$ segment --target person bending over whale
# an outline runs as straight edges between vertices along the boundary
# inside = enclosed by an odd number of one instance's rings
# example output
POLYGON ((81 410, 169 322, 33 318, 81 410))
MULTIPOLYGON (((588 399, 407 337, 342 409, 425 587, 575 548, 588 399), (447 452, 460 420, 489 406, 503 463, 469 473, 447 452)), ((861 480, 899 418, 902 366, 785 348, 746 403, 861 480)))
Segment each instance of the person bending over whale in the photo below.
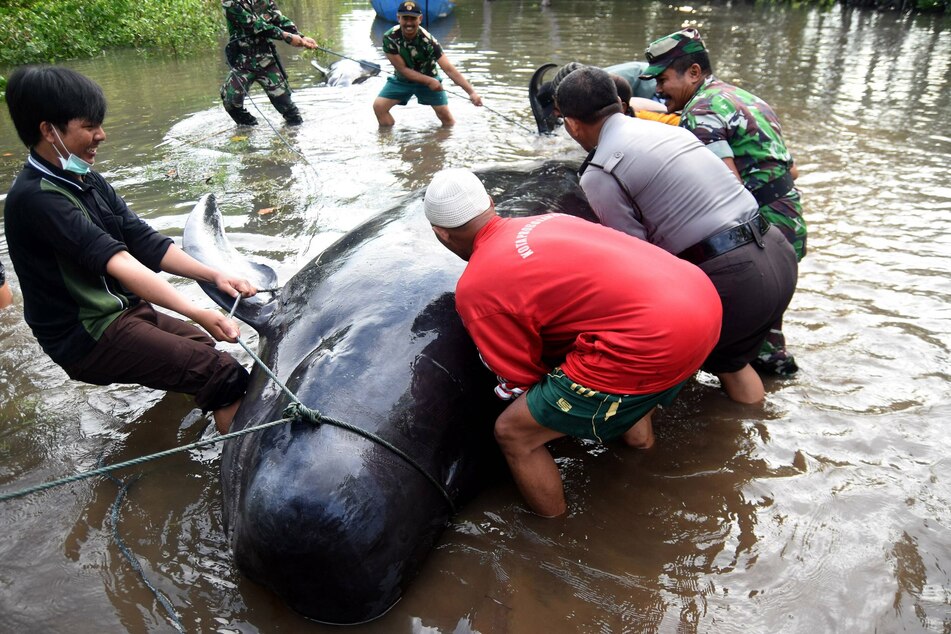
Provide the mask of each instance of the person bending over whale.
POLYGON ((795 290, 798 268, 793 248, 759 213, 757 201, 732 174, 726 165, 684 128, 624 116, 614 82, 605 70, 583 66, 569 73, 559 84, 554 99, 565 121, 566 132, 589 153, 581 168, 580 184, 601 223, 649 242, 700 267, 709 275, 723 301, 723 321, 720 340, 702 368, 716 375, 728 396, 734 401, 750 404, 761 402, 766 395, 762 381, 751 365, 770 329, 789 304, 795 290))
POLYGON ((20 283, 25 318, 44 351, 73 379, 94 384, 128 383, 192 394, 200 408, 213 411, 218 430, 226 432, 248 384, 249 374, 232 356, 215 348, 214 341, 195 326, 155 310, 153 303, 194 320, 216 339, 234 342, 240 333, 237 324, 217 310, 198 308, 156 272, 161 271, 213 284, 232 297, 255 295, 256 289, 246 280, 233 278, 196 261, 138 217, 100 174, 90 169, 106 136, 101 125, 107 108, 101 88, 89 78, 69 69, 53 66, 27 66, 16 69, 8 81, 6 99, 13 124, 30 153, 6 198, 4 222, 9 254, 20 283))
POLYGON ((478 177, 468 170, 456 168, 437 172, 425 193, 424 211, 439 242, 468 263, 456 286, 456 307, 485 364, 500 378, 495 394, 512 402, 495 421, 495 435, 518 487, 531 509, 540 516, 555 517, 566 511, 564 490, 558 469, 545 443, 566 435, 604 442, 621 437, 629 446, 647 448, 654 444, 651 416, 656 406, 669 404, 707 356, 719 336, 721 309, 716 290, 700 269, 648 243, 588 221, 560 214, 504 219, 496 215, 495 206, 478 177))
POLYGON ((634 97, 630 82, 619 74, 609 73, 615 84, 617 92, 622 104, 622 113, 630 117, 652 120, 679 126, 680 116, 675 113, 667 113, 666 107, 660 102, 640 97, 634 97))
MULTIPOLYGON (((688 28, 652 41, 645 53, 650 65, 640 74, 640 79, 656 79, 658 95, 663 96, 670 111, 682 111, 681 126, 689 130, 717 156, 721 159, 757 200, 760 214, 779 230, 794 248, 798 262, 807 254, 807 227, 803 216, 800 192, 794 184, 798 171, 785 139, 777 114, 768 103, 750 92, 714 77, 709 55, 700 33, 695 28, 688 28)), ((781 315, 772 326, 752 366, 762 373, 789 377, 799 371, 794 355, 787 349, 781 315)))

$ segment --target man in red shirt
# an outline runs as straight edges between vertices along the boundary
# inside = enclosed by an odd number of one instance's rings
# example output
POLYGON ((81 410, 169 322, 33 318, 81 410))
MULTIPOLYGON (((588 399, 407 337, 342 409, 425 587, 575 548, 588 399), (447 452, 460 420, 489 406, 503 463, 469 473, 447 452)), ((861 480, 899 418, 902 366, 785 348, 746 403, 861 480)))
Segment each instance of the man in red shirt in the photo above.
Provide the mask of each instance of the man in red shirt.
POLYGON ((685 381, 700 367, 719 337, 722 304, 713 285, 699 268, 643 241, 594 223, 560 214, 504 219, 496 215, 494 204, 478 177, 466 169, 448 169, 437 173, 425 193, 425 213, 440 243, 469 263, 456 287, 456 306, 485 363, 499 378, 496 395, 512 402, 495 423, 495 434, 519 489, 534 513, 554 518, 567 510, 559 471, 544 443, 566 435, 604 442, 621 437, 630 446, 646 448, 654 444, 651 415, 657 405, 670 405, 685 381))

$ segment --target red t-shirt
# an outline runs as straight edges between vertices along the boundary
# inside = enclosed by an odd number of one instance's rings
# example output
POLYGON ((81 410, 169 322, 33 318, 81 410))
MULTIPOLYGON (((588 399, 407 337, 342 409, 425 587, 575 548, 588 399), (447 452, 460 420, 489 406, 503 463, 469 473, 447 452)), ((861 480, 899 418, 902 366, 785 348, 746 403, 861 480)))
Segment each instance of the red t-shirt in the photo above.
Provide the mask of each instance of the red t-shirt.
POLYGON ((524 218, 493 218, 476 236, 472 256, 456 287, 456 307, 484 360, 505 387, 527 389, 558 364, 569 378, 591 389, 616 394, 649 394, 670 388, 696 372, 718 340, 722 315, 720 298, 704 271, 646 242, 597 224, 558 213, 524 218))

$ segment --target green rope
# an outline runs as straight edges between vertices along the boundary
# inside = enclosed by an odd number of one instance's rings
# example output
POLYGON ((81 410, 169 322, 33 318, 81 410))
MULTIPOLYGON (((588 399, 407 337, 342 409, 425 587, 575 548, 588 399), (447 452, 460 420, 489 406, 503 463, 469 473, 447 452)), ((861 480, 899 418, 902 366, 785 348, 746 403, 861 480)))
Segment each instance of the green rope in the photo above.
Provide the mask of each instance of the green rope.
POLYGON ((268 117, 264 113, 251 96, 246 84, 241 82, 242 88, 246 97, 258 113, 261 118, 266 122, 273 132, 291 152, 297 155, 312 171, 315 176, 320 180, 320 175, 317 169, 301 151, 292 146, 285 136, 280 133, 280 132, 268 117))
MULTIPOLYGON (((284 418, 198 441, 182 446, 142 456, 112 465, 105 466, 20 490, 0 495, 0 502, 22 497, 63 485, 101 475, 154 460, 225 441, 289 422, 306 421, 316 425, 323 423, 349 431, 378 444, 397 455, 415 469, 436 488, 446 501, 452 514, 457 511, 450 495, 443 485, 412 457, 388 441, 376 434, 340 420, 324 416, 317 410, 311 409, 302 404, 295 394, 281 381, 247 345, 239 336, 236 341, 250 355, 254 361, 281 389, 288 397, 291 402, 283 411, 284 418)), ((233 317, 241 298, 240 294, 236 299, 228 317, 233 317)), ((265 292, 274 292, 274 288, 265 292)))
MULTIPOLYGON (((389 450, 404 460, 434 485, 446 501, 452 513, 456 511, 454 504, 450 495, 439 481, 430 474, 414 459, 396 446, 374 433, 336 419, 322 415, 319 411, 311 409, 302 404, 296 396, 264 363, 244 342, 239 336, 236 341, 253 359, 258 366, 280 387, 292 402, 282 411, 285 419, 290 418, 295 419, 306 420, 315 425, 325 423, 349 431, 378 444, 389 450)), ((233 316, 242 298, 240 294, 236 299, 229 314, 229 318, 233 316)))
POLYGON ((182 446, 143 456, 84 472, 17 491, 0 495, 0 502, 22 497, 63 485, 101 475, 161 458, 184 452, 193 449, 203 447, 258 431, 281 424, 294 421, 286 419, 281 419, 216 437, 202 440, 182 446))
POLYGON ((166 612, 175 629, 182 634, 187 631, 181 621, 180 616, 166 595, 159 590, 148 578, 139 561, 125 543, 119 532, 120 510, 123 501, 130 487, 139 479, 141 475, 135 475, 124 482, 111 475, 106 476, 114 481, 120 488, 112 507, 111 518, 113 537, 121 553, 166 612))
POLYGON ((298 401, 288 405, 283 412, 284 416, 300 417, 315 424, 323 423, 346 430, 378 444, 394 453, 414 468, 437 489, 444 498, 453 515, 456 511, 455 506, 449 494, 440 482, 425 470, 423 466, 402 450, 374 433, 345 422, 326 416, 321 415, 319 411, 310 409, 298 401))

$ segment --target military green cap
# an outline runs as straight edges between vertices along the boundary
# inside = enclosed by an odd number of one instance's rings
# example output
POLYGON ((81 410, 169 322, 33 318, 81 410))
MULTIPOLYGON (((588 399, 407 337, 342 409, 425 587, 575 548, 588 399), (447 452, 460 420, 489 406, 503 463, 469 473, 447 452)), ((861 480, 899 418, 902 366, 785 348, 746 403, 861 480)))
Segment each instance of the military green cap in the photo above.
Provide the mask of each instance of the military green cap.
POLYGON ((690 54, 704 51, 705 49, 700 33, 695 28, 688 28, 652 41, 645 53, 649 65, 639 77, 641 79, 652 79, 664 72, 674 59, 690 54))

